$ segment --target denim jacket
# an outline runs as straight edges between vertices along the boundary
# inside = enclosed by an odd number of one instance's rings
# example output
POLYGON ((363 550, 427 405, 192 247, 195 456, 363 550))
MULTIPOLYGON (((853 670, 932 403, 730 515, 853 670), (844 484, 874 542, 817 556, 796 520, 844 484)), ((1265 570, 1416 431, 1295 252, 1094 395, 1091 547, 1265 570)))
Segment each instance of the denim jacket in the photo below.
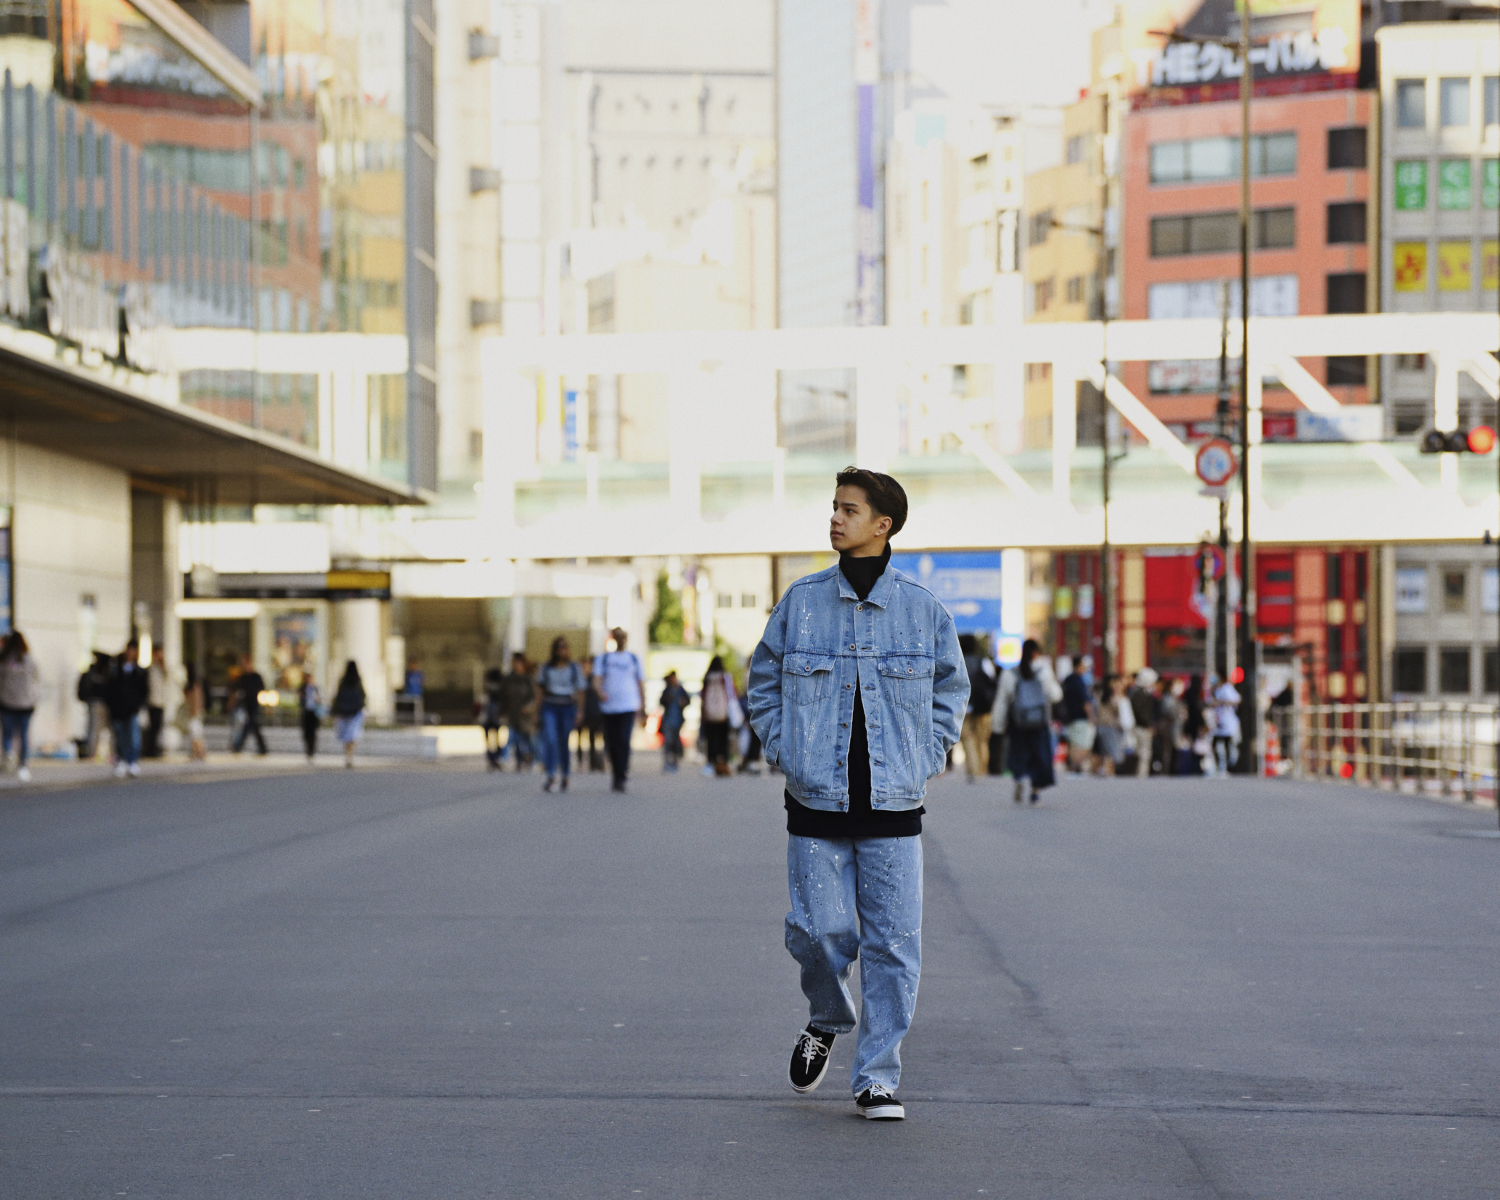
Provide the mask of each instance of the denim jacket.
POLYGON ((806 807, 827 811, 848 811, 848 755, 855 686, 861 687, 871 763, 871 805, 877 811, 911 810, 922 804, 928 779, 944 770, 947 751, 958 741, 970 687, 951 617, 926 587, 889 565, 862 602, 836 566, 793 583, 774 610, 749 666, 747 694, 749 718, 762 743, 767 760, 783 770, 789 792, 806 807))

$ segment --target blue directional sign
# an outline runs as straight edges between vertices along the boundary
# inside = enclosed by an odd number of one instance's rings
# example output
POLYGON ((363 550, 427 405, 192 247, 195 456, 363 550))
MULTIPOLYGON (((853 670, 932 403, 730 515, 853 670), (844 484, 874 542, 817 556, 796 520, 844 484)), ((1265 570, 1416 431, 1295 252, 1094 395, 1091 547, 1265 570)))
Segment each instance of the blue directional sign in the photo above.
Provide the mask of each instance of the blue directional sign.
POLYGON ((1001 553, 996 551, 892 554, 891 565, 912 576, 934 593, 952 615, 958 633, 989 634, 996 645, 1002 628, 1001 611, 1002 586, 1001 553))

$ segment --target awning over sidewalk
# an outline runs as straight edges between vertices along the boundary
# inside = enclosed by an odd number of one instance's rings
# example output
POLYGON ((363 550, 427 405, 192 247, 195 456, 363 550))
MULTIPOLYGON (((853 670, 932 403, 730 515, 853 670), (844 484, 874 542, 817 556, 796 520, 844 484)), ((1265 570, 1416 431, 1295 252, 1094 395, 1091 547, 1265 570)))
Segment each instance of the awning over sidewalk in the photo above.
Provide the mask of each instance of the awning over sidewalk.
POLYGON ((97 370, 37 359, 0 346, 0 436, 122 469, 143 485, 223 504, 317 504, 406 505, 424 503, 420 494, 407 486, 338 467, 283 439, 184 406, 163 403, 108 383, 97 370))

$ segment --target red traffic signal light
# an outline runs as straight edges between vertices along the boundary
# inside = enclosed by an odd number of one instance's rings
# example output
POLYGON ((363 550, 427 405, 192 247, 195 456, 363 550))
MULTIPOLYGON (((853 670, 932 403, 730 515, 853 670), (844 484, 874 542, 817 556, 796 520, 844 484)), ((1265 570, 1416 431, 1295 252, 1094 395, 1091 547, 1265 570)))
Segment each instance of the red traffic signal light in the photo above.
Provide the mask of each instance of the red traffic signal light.
POLYGON ((1452 431, 1429 430, 1423 437, 1420 444, 1420 449, 1423 454, 1464 453, 1487 454, 1495 447, 1500 438, 1494 429, 1488 426, 1479 426, 1471 430, 1460 429, 1452 431))

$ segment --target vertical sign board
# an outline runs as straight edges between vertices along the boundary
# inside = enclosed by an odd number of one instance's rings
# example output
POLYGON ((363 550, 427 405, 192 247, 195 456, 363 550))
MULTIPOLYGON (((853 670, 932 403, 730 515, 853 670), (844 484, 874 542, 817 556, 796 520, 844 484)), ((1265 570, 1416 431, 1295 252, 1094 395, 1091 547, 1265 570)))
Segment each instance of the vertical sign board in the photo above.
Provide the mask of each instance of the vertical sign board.
POLYGON ((958 632, 988 635, 993 651, 1001 646, 1006 636, 1007 622, 1002 619, 1002 600, 1005 590, 1002 575, 1002 551, 892 554, 891 565, 916 579, 933 593, 951 614, 958 632))
POLYGON ((883 323, 883 315, 877 311, 877 275, 879 255, 879 232, 876 215, 875 108, 879 69, 875 0, 855 0, 855 51, 854 76, 856 87, 857 204, 856 219, 857 263, 857 325, 868 326, 883 323))

